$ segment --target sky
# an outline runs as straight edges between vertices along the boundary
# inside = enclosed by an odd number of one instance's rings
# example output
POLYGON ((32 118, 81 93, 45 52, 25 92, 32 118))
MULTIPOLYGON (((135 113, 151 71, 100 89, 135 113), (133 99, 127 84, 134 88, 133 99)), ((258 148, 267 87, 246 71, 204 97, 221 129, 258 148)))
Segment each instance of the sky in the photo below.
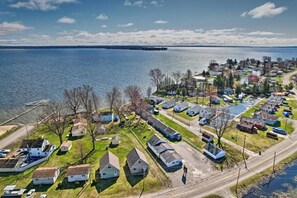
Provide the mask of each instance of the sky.
POLYGON ((297 0, 276 0, 272 1, 254 0, 0 0, 0 46, 15 45, 130 45, 216 45, 279 46, 297 46, 297 0))

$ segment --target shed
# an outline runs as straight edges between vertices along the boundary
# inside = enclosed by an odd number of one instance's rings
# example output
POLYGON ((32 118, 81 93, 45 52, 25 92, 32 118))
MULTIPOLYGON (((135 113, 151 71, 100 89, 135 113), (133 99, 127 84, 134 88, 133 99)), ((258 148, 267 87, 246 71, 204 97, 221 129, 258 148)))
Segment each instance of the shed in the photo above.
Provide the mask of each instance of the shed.
POLYGON ((66 141, 65 141, 61 144, 60 149, 61 152, 67 152, 71 149, 72 145, 72 141, 68 140, 66 141))
POLYGON ((111 145, 114 146, 118 146, 120 143, 120 137, 118 136, 113 136, 111 141, 111 145))
POLYGON ((32 180, 34 185, 50 184, 54 184, 57 179, 59 174, 60 174, 60 169, 57 167, 39 167, 41 168, 37 168, 33 173, 32 180))
POLYGON ((225 151, 224 151, 213 144, 211 143, 207 143, 209 144, 206 144, 204 148, 204 152, 213 159, 216 160, 223 158, 226 156, 225 151))

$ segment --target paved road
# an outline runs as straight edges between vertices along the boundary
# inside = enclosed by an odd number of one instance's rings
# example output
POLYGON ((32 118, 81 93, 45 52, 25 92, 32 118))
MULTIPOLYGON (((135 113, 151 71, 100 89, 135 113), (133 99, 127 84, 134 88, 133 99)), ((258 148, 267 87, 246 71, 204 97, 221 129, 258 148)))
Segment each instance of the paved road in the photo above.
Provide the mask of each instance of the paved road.
MULTIPOLYGON (((209 194, 217 192, 221 190, 228 189, 232 186, 236 184, 239 168, 241 169, 239 182, 246 179, 272 166, 273 162, 274 154, 276 151, 276 163, 297 152, 297 129, 296 122, 293 122, 294 132, 291 137, 284 140, 278 144, 274 146, 263 152, 261 156, 257 156, 247 159, 247 170, 242 162, 238 167, 221 173, 217 175, 207 179, 203 182, 190 184, 186 186, 175 188, 167 189, 154 193, 149 194, 145 194, 143 197, 153 198, 158 197, 202 197, 209 194)), ((289 79, 292 73, 284 76, 283 80, 285 84, 289 83, 289 79)), ((292 90, 297 93, 296 89, 292 90)), ((296 100, 297 98, 296 94, 295 96, 296 100)))
POLYGON ((27 125, 27 129, 26 131, 26 127, 24 126, 16 131, 5 138, 1 140, 0 141, 0 149, 2 149, 21 139, 27 136, 27 130, 28 130, 29 133, 34 127, 34 125, 27 125))

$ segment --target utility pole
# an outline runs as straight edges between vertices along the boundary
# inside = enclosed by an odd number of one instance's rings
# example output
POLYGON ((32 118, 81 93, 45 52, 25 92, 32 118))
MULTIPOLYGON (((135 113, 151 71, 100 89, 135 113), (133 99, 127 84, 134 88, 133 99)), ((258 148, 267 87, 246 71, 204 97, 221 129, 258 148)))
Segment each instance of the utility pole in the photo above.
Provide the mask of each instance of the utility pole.
POLYGON ((275 173, 275 162, 276 156, 276 152, 274 152, 274 156, 273 165, 273 173, 275 173))
POLYGON ((240 174, 241 168, 239 168, 238 177, 237 177, 236 190, 236 195, 238 198, 238 185, 240 174))
POLYGON ((246 134, 244 138, 243 152, 243 157, 245 165, 246 170, 247 169, 247 165, 245 157, 245 148, 246 138, 246 134))

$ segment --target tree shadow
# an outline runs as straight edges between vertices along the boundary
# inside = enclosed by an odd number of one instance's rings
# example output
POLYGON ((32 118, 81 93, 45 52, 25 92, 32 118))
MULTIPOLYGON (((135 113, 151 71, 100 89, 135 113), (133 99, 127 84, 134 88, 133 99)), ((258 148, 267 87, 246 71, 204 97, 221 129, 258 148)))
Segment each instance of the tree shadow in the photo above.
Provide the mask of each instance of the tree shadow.
POLYGON ((123 166, 124 170, 127 180, 131 186, 132 187, 133 187, 147 176, 147 172, 145 175, 140 174, 142 175, 132 175, 127 164, 127 162, 124 167, 123 166))
POLYGON ((59 183, 56 189, 57 190, 64 190, 71 189, 82 188, 85 184, 86 182, 85 181, 69 182, 68 181, 67 177, 65 177, 62 182, 59 183))
POLYGON ((64 155, 68 152, 62 151, 59 149, 56 154, 58 156, 64 155))
POLYGON ((100 178, 100 175, 99 170, 100 169, 96 170, 95 175, 95 181, 94 179, 91 185, 93 187, 94 185, 98 193, 101 193, 102 192, 111 186, 115 184, 119 177, 117 177, 105 179, 100 178))
POLYGON ((34 185, 32 179, 31 181, 26 187, 27 190, 34 189, 37 191, 35 192, 47 192, 48 190, 53 184, 44 184, 34 185))

